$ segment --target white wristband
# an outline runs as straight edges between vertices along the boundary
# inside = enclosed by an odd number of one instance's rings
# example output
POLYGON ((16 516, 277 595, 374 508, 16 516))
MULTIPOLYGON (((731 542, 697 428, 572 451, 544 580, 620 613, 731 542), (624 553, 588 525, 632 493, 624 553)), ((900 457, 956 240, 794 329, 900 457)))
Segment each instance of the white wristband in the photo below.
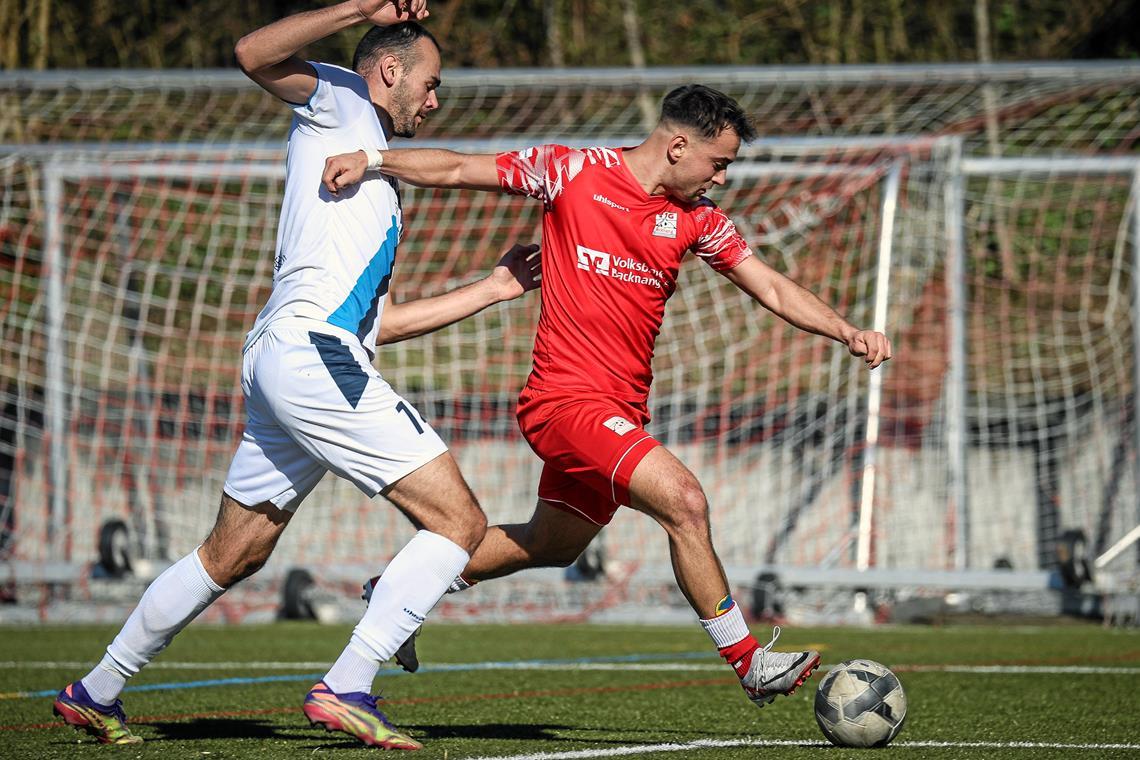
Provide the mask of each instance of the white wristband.
POLYGON ((380 170, 383 164, 383 153, 378 149, 373 148, 362 150, 365 154, 367 162, 367 170, 372 171, 376 171, 380 170))

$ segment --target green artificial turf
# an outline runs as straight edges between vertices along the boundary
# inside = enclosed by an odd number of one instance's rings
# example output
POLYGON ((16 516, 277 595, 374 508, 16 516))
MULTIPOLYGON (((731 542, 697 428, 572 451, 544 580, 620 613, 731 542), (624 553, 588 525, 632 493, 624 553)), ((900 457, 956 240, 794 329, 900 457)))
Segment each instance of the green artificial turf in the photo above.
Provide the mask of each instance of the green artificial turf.
MULTIPOLYGON (((552 757, 788 758, 961 758, 1140 757, 1140 632, 1085 625, 985 625, 859 629, 787 629, 778 648, 820 647, 825 666, 856 657, 875 659, 896 670, 910 699, 906 726, 893 745, 883 750, 849 750, 824 745, 811 711, 818 674, 795 694, 759 711, 749 703, 698 627, 429 625, 419 643, 424 670, 412 677, 386 667, 376 684, 387 696, 385 708, 395 723, 425 743, 421 758, 552 757), (523 669, 475 666, 522 660, 552 660, 523 669), (957 672, 944 666, 1002 666, 990 671, 957 672), (714 744, 674 750, 657 744, 687 745, 703 739, 714 744), (1094 668, 1097 672, 1073 672, 1074 667, 1094 668)), ((0 758, 230 758, 363 757, 372 752, 348 737, 310 727, 298 708, 305 693, 345 644, 351 627, 282 623, 264 626, 191 626, 151 667, 133 680, 123 699, 134 728, 147 742, 137 746, 107 748, 52 718, 51 697, 34 695, 82 676, 116 631, 110 627, 10 627, 0 629, 6 662, 0 674, 0 758), (211 686, 199 682, 222 679, 234 681, 211 686)))

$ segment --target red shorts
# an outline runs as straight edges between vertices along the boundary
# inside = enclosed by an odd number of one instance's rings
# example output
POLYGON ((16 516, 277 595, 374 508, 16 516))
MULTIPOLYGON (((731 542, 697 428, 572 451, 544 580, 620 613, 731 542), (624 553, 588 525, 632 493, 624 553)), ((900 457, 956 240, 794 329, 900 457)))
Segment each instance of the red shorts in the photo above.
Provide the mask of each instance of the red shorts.
POLYGON ((660 443, 642 428, 650 420, 646 406, 633 404, 601 394, 561 391, 540 391, 524 388, 519 398, 517 417, 523 436, 545 464, 539 481, 538 497, 561 509, 598 525, 608 525, 619 506, 630 504, 629 485, 633 471, 643 458, 660 443))

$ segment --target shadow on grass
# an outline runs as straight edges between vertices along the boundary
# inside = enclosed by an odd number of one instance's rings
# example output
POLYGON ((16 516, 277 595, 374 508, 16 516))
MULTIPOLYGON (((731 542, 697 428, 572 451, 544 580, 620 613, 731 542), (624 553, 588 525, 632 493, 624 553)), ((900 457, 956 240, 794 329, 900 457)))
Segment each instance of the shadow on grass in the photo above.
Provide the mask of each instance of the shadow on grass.
POLYGON ((508 739, 531 740, 557 740, 565 738, 558 733, 573 730, 571 726, 522 723, 483 723, 473 724, 418 725, 401 724, 401 730, 405 730, 411 735, 419 740, 428 741, 440 739, 508 739))
MULTIPOLYGON (((477 724, 415 725, 404 724, 399 727, 415 738, 426 743, 446 739, 575 742, 601 745, 639 743, 654 743, 671 740, 671 732, 658 729, 623 729, 620 736, 613 736, 612 730, 606 730, 607 736, 589 736, 593 729, 581 726, 554 724, 508 723, 482 723, 477 724), (639 733, 652 734, 651 739, 632 736, 639 733)), ((254 718, 207 718, 185 721, 148 723, 146 742, 211 740, 268 739, 303 742, 318 739, 320 747, 328 749, 352 749, 361 747, 360 743, 340 732, 328 732, 303 725, 289 726, 254 718)), ((693 730, 682 731, 686 738, 692 738, 693 730)))
POLYGON ((307 729, 303 726, 291 727, 258 719, 242 718, 201 718, 201 719, 173 722, 157 722, 147 724, 158 736, 148 735, 146 741, 172 741, 214 739, 277 739, 284 740, 309 738, 307 729))
MULTIPOLYGON (((330 739, 320 743, 324 747, 360 748, 360 743, 339 732, 326 732, 320 729, 299 725, 294 727, 252 718, 204 718, 195 720, 172 722, 157 722, 147 724, 152 733, 146 737, 148 742, 214 739, 271 739, 305 741, 318 737, 330 739)), ((574 730, 573 726, 493 723, 473 725, 400 725, 401 729, 422 740, 464 739, 566 740, 565 732, 574 730)))
POLYGON ((444 739, 497 739, 565 742, 570 741, 597 744, 654 743, 673 740, 672 734, 682 734, 686 737, 703 732, 690 730, 673 732, 657 728, 649 729, 625 728, 617 729, 571 725, 504 723, 484 724, 468 724, 424 725, 402 724, 402 728, 415 738, 425 741, 444 739), (651 734, 653 738, 643 739, 637 734, 651 734), (604 733, 604 736, 590 736, 595 732, 604 733))

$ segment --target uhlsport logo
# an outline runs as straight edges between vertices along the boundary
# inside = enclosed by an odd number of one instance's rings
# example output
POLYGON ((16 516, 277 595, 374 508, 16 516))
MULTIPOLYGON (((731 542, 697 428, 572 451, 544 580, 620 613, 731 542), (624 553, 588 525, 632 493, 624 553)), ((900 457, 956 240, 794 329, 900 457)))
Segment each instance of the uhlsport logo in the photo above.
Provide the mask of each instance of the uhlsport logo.
POLYGON ((653 236, 676 239, 677 235, 678 214, 675 212, 664 212, 656 214, 655 225, 652 234, 653 236))
POLYGON ((637 427, 633 423, 621 416, 613 416, 602 423, 603 426, 611 430, 619 436, 623 436, 637 427))
POLYGON ((629 208, 622 205, 601 194, 596 194, 592 197, 594 201, 610 207, 617 210, 629 213, 629 208))
POLYGON ((611 273, 611 258, 609 253, 594 250, 581 245, 577 245, 578 268, 587 271, 592 271, 600 275, 609 276, 611 273))

